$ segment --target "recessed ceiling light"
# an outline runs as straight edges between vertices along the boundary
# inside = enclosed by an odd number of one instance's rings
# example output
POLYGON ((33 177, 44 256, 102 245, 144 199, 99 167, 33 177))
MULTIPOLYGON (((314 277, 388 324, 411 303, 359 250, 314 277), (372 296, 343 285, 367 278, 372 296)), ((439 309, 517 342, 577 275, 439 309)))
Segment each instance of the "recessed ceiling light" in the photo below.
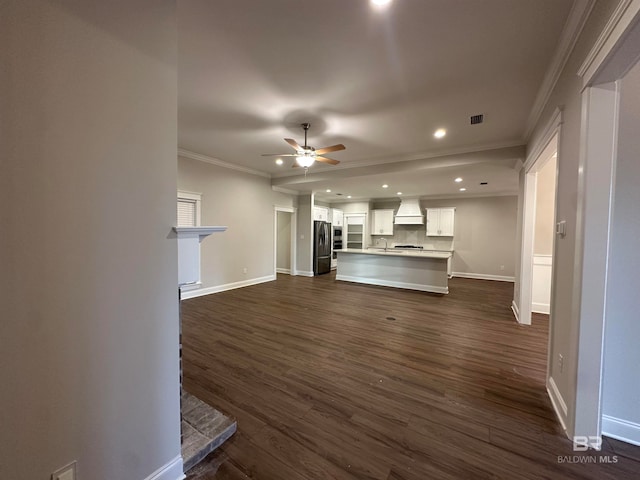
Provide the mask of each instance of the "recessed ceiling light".
POLYGON ((434 136, 436 138, 443 138, 446 134, 446 130, 444 129, 439 129, 435 131, 434 136))
POLYGON ((326 193, 331 193, 331 189, 326 189, 326 193))
POLYGON ((458 189, 461 191, 466 191, 466 188, 463 187, 463 188, 458 189))
POLYGON ((402 195, 402 192, 397 192, 397 195, 402 195))
POLYGON ((457 177, 454 181, 457 183, 459 183, 463 181, 464 180, 460 177, 457 177))
POLYGON ((376 6, 385 6, 391 3, 392 0, 371 0, 371 3, 376 6))
POLYGON ((350 195, 348 195, 347 198, 350 199, 353 197, 350 195))
POLYGON ((284 163, 282 159, 279 158, 275 160, 275 163, 278 165, 282 165, 284 163))
POLYGON ((386 188, 384 189, 388 188, 388 185, 386 184, 384 184, 383 183, 382 188, 386 188))

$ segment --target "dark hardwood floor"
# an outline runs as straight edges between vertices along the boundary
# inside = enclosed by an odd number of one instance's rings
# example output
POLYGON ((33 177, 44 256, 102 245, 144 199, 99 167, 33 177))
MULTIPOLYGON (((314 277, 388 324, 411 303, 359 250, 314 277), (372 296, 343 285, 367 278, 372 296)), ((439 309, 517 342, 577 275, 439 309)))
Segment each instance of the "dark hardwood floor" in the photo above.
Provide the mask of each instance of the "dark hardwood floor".
POLYGON ((573 453, 571 443, 562 433, 545 390, 547 316, 535 316, 532 327, 517 326, 510 310, 513 285, 508 283, 452 278, 448 296, 338 282, 332 274, 314 278, 279 276, 277 281, 185 301, 182 305, 184 388, 238 421, 238 432, 221 448, 188 474, 188 480, 225 479, 361 479, 384 480, 466 479, 640 479, 640 449, 606 438, 602 452, 573 453))

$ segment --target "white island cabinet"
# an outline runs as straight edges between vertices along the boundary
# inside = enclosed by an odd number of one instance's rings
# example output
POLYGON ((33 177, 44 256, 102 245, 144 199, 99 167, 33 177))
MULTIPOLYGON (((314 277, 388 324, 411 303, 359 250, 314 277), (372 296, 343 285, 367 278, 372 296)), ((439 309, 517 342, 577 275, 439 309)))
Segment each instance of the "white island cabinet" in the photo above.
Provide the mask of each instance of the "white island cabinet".
POLYGON ((336 280, 408 289, 444 294, 448 293, 447 261, 451 256, 451 252, 416 252, 375 249, 347 249, 337 251, 338 257, 336 280))

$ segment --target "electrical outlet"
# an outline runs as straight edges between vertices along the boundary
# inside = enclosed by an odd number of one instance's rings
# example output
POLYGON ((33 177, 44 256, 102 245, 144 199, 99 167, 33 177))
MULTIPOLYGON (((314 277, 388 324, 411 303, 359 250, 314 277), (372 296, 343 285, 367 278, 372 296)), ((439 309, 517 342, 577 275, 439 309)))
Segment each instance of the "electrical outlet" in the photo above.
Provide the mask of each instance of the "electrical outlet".
POLYGON ((244 267, 243 270, 243 274, 247 274, 248 270, 247 267, 244 267))
POLYGON ((72 463, 64 467, 53 473, 51 479, 54 480, 76 480, 76 462, 72 462, 72 463))
POLYGON ((564 364, 563 360, 563 356, 564 355, 560 354, 558 356, 558 364, 560 372, 561 373, 563 372, 563 368, 564 364))
POLYGON ((500 265, 500 270, 503 271, 505 270, 505 266, 504 265, 500 265))

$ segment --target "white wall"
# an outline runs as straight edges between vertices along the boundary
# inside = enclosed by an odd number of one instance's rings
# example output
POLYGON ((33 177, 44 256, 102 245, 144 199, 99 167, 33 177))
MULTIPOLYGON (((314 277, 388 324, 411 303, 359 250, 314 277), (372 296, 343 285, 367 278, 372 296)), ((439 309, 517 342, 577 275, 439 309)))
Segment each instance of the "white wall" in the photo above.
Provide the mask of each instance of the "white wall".
POLYGON ((16 480, 48 480, 53 471, 77 459, 79 479, 104 480, 144 480, 161 467, 174 463, 162 480, 181 476, 178 348, 177 251, 171 229, 176 219, 177 80, 175 6, 171 0, 57 1, 3 1, 0 14, 0 91, 0 160, 0 302, 2 309, 0 331, 0 478, 16 480))
MULTIPOLYGON (((562 124, 558 152, 558 168, 557 221, 566 220, 566 237, 557 239, 554 261, 555 265, 552 296, 555 300, 551 310, 550 347, 550 374, 562 400, 567 407, 567 414, 562 416, 572 436, 575 417, 579 320, 573 311, 579 303, 574 297, 575 263, 579 254, 576 250, 577 239, 576 234, 580 147, 580 140, 582 105, 581 96, 582 87, 580 77, 576 74, 611 14, 619 2, 615 0, 602 0, 595 3, 591 14, 546 104, 528 145, 528 154, 545 134, 545 129, 557 108, 562 107, 562 124), (564 359, 562 368, 557 360, 560 354, 564 359)), ((514 302, 518 308, 520 281, 516 280, 514 302)))
POLYGON ((213 225, 228 226, 227 232, 213 235, 204 240, 201 245, 201 270, 202 290, 189 292, 188 296, 225 289, 240 282, 250 283, 268 280, 274 276, 274 205, 288 207, 293 206, 294 197, 273 191, 268 178, 226 168, 201 161, 183 157, 178 157, 178 189, 193 192, 202 193, 201 222, 202 226, 213 225))
POLYGON ((640 139, 637 132, 640 121, 640 62, 623 80, 621 84, 619 131, 614 190, 612 225, 610 243, 606 308, 603 389, 603 433, 632 441, 640 446, 640 382, 637 375, 640 370, 640 298, 638 291, 640 268, 640 255, 638 251, 638 239, 640 235, 640 216, 638 212, 640 201, 640 139))

